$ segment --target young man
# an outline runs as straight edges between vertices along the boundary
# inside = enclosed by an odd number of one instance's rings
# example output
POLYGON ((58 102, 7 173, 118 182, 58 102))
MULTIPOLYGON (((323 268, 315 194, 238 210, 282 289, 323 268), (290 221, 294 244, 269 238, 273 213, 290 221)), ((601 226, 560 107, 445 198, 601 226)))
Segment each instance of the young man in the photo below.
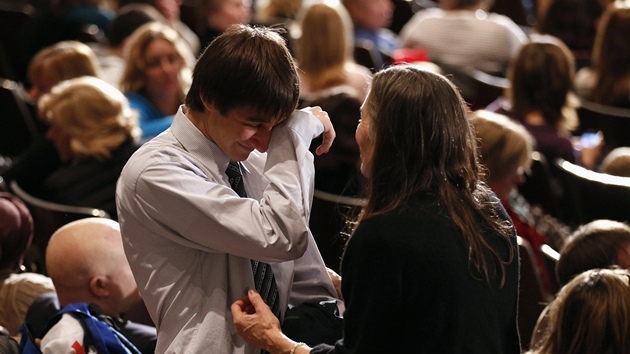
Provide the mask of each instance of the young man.
POLYGON ((260 350, 247 344, 236 334, 229 306, 245 294, 249 288, 259 288, 259 275, 265 264, 271 264, 273 278, 266 270, 268 288, 260 290, 268 295, 267 303, 281 312, 277 315, 281 320, 286 308, 306 302, 330 301, 338 297, 308 227, 314 170, 312 156, 308 150, 311 139, 323 132, 324 141, 316 153, 327 152, 334 138, 334 131, 326 114, 317 108, 293 113, 300 93, 295 66, 281 36, 273 30, 236 25, 232 27, 210 44, 199 59, 194 70, 191 88, 170 129, 147 143, 132 157, 122 173, 117 190, 118 209, 127 255, 147 308, 158 328, 157 353, 256 353, 260 350))

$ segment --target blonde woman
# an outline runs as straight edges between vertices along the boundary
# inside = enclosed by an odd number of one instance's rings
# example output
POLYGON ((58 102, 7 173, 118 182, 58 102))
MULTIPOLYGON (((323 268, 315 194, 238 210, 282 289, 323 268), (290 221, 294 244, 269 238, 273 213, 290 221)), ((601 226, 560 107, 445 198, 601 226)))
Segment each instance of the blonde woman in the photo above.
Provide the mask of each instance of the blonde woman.
POLYGON ((98 61, 96 56, 92 49, 85 44, 77 41, 62 41, 51 46, 44 48, 35 55, 29 64, 28 75, 31 86, 29 94, 33 101, 37 102, 42 95, 48 93, 52 87, 61 81, 85 75, 99 77, 100 73, 98 61))
POLYGON ((156 22, 152 22, 138 28, 131 37, 129 47, 126 56, 126 67, 121 80, 121 89, 127 97, 132 108, 139 112, 139 120, 143 133, 143 138, 149 138, 157 135, 166 129, 171 125, 174 115, 183 101, 189 85, 188 81, 190 70, 186 65, 184 53, 188 49, 181 45, 177 33, 166 25, 156 22))
MULTIPOLYGON (((538 230, 537 226, 547 225, 534 214, 530 205, 518 191, 517 186, 525 182, 525 173, 529 171, 532 159, 534 139, 524 126, 504 115, 482 110, 478 110, 468 115, 474 128, 478 142, 477 147, 481 164, 485 166, 486 172, 485 181, 497 196, 514 224, 518 235, 525 239, 532 245, 537 264, 546 290, 550 296, 553 292, 552 274, 548 274, 544 261, 543 255, 540 250, 543 245, 550 243, 550 238, 538 230)), ((550 232, 555 232, 555 229, 543 228, 550 232)))
POLYGON ((46 176, 40 187, 40 197, 57 203, 100 208, 109 213, 112 218, 116 217, 114 194, 116 182, 125 163, 138 146, 137 139, 140 135, 136 115, 130 108, 127 100, 121 92, 101 79, 86 76, 65 81, 54 87, 49 94, 42 97, 39 105, 40 115, 49 122, 50 126, 47 137, 54 145, 62 162, 56 170, 46 176))
POLYGON ((549 316, 549 327, 538 347, 527 354, 580 354, 595 353, 624 354, 630 352, 630 271, 623 269, 592 269, 578 275, 562 288, 554 302, 550 305, 549 316))
POLYGON ((353 90, 362 102, 365 98, 371 75, 370 70, 355 63, 352 56, 353 44, 352 23, 346 9, 339 5, 334 7, 324 4, 314 4, 307 8, 300 22, 301 35, 297 42, 296 57, 298 63, 301 95, 305 98, 312 98, 331 88, 341 86, 347 86, 353 90))

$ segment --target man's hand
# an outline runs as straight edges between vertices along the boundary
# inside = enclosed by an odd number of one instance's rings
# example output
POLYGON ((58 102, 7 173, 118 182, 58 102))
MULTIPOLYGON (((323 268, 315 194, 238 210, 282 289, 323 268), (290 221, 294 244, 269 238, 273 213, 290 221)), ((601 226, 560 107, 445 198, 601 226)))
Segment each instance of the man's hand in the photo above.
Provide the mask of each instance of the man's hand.
POLYGON ((320 121, 324 127, 324 131, 322 134, 322 143, 316 150, 316 155, 321 155, 328 152, 336 136, 335 130, 327 113, 321 109, 318 105, 314 107, 309 107, 302 109, 302 110, 310 113, 320 120, 320 121))

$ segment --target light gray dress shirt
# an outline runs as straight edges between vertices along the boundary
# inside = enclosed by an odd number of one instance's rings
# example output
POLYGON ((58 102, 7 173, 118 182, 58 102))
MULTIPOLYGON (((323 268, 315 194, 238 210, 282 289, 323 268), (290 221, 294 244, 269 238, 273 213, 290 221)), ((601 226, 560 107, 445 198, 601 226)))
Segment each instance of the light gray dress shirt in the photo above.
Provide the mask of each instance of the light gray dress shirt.
MULTIPOLYGON (((230 309, 231 304, 246 294, 246 289, 254 287, 250 258, 270 263, 275 274, 283 315, 287 306, 336 299, 336 293, 308 226, 314 179, 313 155, 307 150, 311 140, 323 131, 321 123, 309 113, 297 111, 284 125, 274 128, 267 153, 252 152, 243 163, 243 177, 248 198, 240 198, 231 188, 225 173, 229 159, 216 144, 205 137, 187 118, 180 107, 171 128, 142 146, 125 166, 117 186, 117 205, 126 254, 146 305, 158 329, 157 353, 260 353, 258 349, 244 342, 236 333, 230 309)), ((338 301, 341 312, 344 305, 338 301)))

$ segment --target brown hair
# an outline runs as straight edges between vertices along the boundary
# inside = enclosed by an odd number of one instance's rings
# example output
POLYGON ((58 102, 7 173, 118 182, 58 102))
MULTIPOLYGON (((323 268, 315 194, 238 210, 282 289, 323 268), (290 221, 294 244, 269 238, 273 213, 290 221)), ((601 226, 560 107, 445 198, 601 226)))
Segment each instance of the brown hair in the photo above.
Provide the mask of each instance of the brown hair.
POLYGON ((630 227, 623 223, 617 221, 601 219, 593 221, 579 227, 571 236, 560 251, 560 258, 556 266, 556 274, 560 284, 566 284, 576 275, 586 270, 598 268, 607 268, 617 263, 617 252, 625 245, 630 243, 630 227))
POLYGON ((271 123, 277 123, 286 119, 296 108, 299 96, 299 83, 295 66, 292 58, 278 29, 240 25, 232 25, 228 30, 214 40, 204 51, 194 68, 192 84, 184 102, 192 111, 201 112, 205 110, 204 101, 215 105, 223 116, 231 109, 238 107, 251 107, 257 109, 262 116, 269 118, 271 123))
POLYGON ((498 199, 490 197, 489 191, 481 181, 482 174, 478 163, 474 134, 467 117, 466 105, 455 86, 443 76, 412 65, 402 65, 389 68, 375 74, 365 105, 372 122, 369 137, 374 141, 374 150, 367 183, 368 202, 363 211, 360 220, 393 211, 412 196, 421 194, 434 196, 446 209, 462 233, 468 246, 470 260, 476 274, 489 281, 487 253, 501 268, 501 286, 505 280, 505 266, 514 260, 514 250, 509 245, 512 228, 498 217, 495 210, 498 199), (481 229, 495 230, 505 237, 505 242, 509 249, 509 256, 505 259, 485 241, 481 229))
POLYGON ((512 110, 517 117, 522 120, 530 113, 539 112, 548 124, 560 130, 567 131, 573 129, 577 123, 577 115, 570 99, 570 92, 573 84, 574 66, 574 58, 570 51, 561 41, 554 37, 546 35, 534 37, 532 42, 525 44, 511 63, 508 75, 511 83, 511 88, 508 93, 512 103, 512 110))
POLYGON ((352 23, 348 14, 343 6, 332 7, 325 4, 315 4, 307 8, 301 20, 301 37, 297 40, 296 57, 299 68, 308 79, 312 90, 317 91, 339 85, 344 84, 347 79, 345 68, 346 63, 351 61, 352 37, 352 23))
POLYGON ((92 49, 85 44, 77 41, 62 41, 41 50, 33 57, 29 64, 28 73, 29 78, 32 84, 40 87, 44 93, 48 92, 53 86, 64 80, 88 75, 89 76, 100 77, 100 69, 97 58, 92 49))
POLYGON ((627 34, 630 33, 630 8, 624 1, 617 1, 611 5, 603 17, 599 32, 596 37, 593 55, 593 62, 598 79, 593 91, 591 99, 596 102, 607 105, 628 106, 630 99, 630 59, 630 45, 627 34))
POLYGON ((578 275, 561 289, 556 299, 551 303, 549 313, 549 327, 538 349, 527 353, 534 354, 585 354, 600 353, 621 354, 630 353, 630 274, 628 270, 614 269, 592 269, 578 275))

